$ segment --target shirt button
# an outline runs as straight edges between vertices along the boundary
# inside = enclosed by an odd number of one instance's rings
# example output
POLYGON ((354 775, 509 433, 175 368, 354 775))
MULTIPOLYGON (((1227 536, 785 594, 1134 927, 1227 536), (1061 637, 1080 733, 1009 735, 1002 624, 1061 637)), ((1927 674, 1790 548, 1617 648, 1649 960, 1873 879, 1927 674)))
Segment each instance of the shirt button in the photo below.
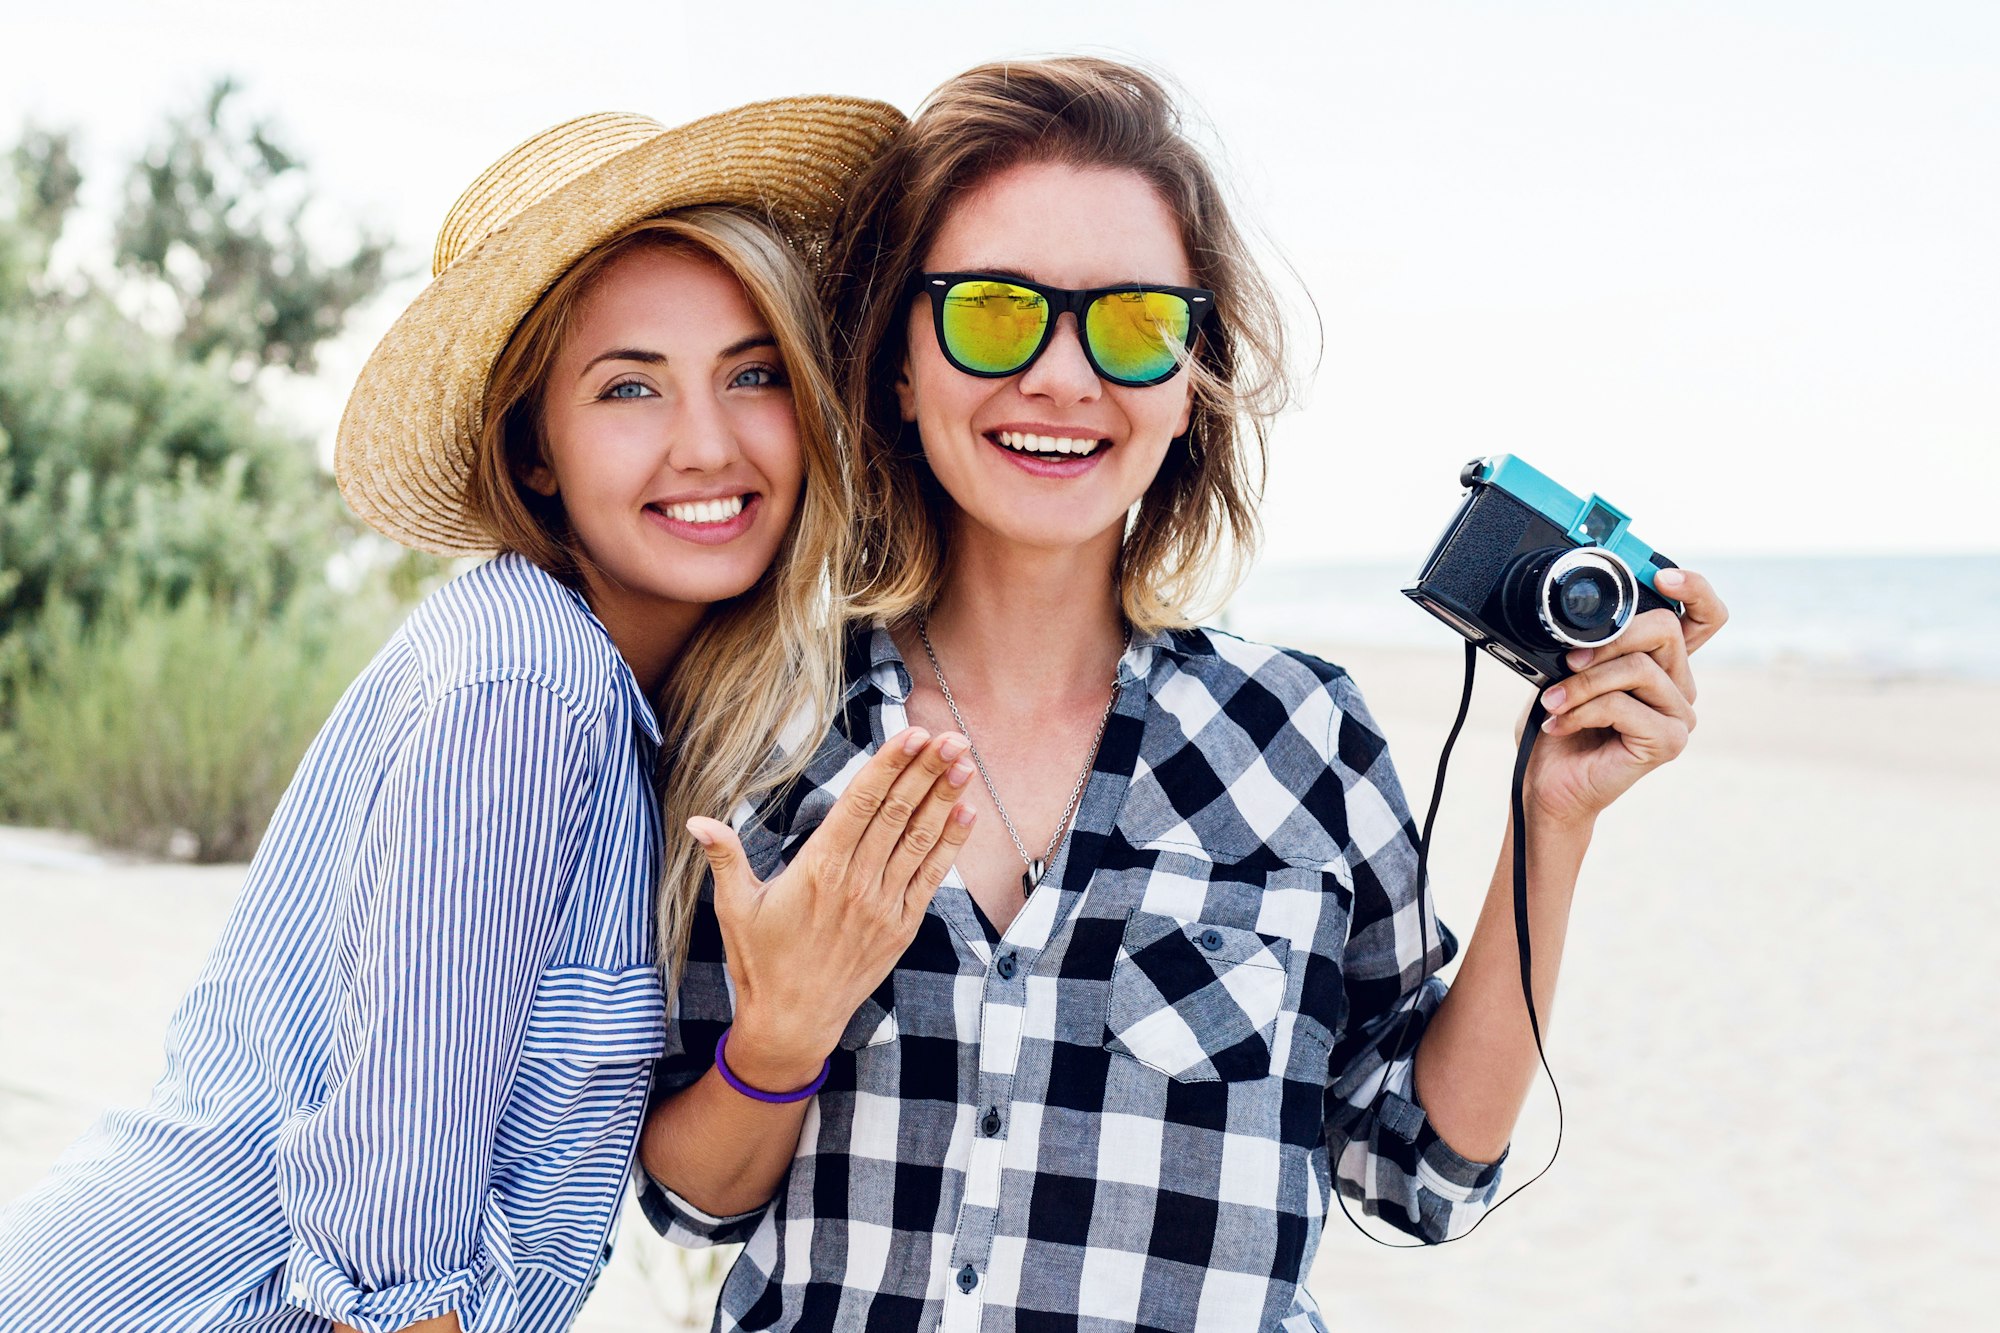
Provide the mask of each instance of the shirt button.
POLYGON ((963 1292, 969 1293, 978 1283, 978 1274, 972 1265, 965 1265, 958 1273, 956 1279, 959 1289, 963 1292))
POLYGON ((1001 1118, 997 1108, 989 1108, 981 1120, 981 1129, 984 1135, 990 1137, 997 1135, 1001 1127, 1001 1118))
POLYGON ((1197 938, 1197 942, 1202 949, 1212 952, 1219 950, 1223 942, 1222 937, 1217 930, 1211 928, 1203 931, 1197 938))
POLYGON ((1018 967, 1017 957, 1014 953, 1010 952, 1000 956, 996 964, 996 969, 1003 980, 1011 980, 1015 977, 1018 967))

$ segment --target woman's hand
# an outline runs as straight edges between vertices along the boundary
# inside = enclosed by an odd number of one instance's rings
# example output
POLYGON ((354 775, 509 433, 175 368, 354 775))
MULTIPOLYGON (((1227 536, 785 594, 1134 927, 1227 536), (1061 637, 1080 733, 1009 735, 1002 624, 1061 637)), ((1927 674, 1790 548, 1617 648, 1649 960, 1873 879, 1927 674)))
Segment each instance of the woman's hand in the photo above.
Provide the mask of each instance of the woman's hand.
POLYGON ((1660 592, 1683 602, 1682 616, 1662 608, 1638 616, 1618 639, 1604 648, 1574 650, 1567 659, 1575 674, 1549 688, 1542 697, 1550 715, 1529 764, 1528 798, 1533 815, 1557 825, 1585 826, 1644 774, 1680 755, 1695 726, 1695 687, 1688 656, 1725 624, 1729 613, 1704 577, 1687 570, 1668 570, 1654 576, 1660 592))
POLYGON ((728 1060, 732 1072, 754 1087, 783 1092, 812 1082, 856 1009, 889 973, 913 938, 928 905, 973 826, 973 809, 957 799, 973 771, 965 738, 951 733, 934 738, 913 727, 890 739, 872 756, 786 870, 766 883, 754 878, 735 832, 715 819, 690 819, 688 829, 703 845, 714 875, 716 912, 736 993, 728 1060))

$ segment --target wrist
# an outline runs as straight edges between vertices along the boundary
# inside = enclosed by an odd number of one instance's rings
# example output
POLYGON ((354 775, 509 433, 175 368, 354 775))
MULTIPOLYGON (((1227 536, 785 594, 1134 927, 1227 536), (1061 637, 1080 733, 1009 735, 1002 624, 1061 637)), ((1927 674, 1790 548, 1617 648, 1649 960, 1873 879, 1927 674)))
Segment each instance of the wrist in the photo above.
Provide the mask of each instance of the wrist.
POLYGON ((729 1070, 739 1080, 755 1088, 772 1093, 783 1093, 804 1087, 819 1077, 830 1054, 831 1044, 824 1045, 803 1034, 776 1029, 739 1015, 729 1030, 726 1057, 729 1070))
POLYGON ((1531 856, 1544 866, 1552 862, 1580 862, 1593 840, 1596 817, 1595 813, 1555 812, 1537 807, 1531 803, 1525 809, 1527 838, 1531 856))

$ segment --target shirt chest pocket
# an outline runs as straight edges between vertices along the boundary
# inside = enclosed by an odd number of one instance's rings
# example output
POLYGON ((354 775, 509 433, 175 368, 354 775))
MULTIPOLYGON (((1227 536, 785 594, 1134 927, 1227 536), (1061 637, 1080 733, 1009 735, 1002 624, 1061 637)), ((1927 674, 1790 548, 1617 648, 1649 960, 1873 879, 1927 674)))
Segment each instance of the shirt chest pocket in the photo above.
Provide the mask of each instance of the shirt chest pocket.
POLYGON ((542 975, 528 1017, 522 1054, 528 1059, 558 1060, 592 1065, 652 1061, 663 1053, 666 1010, 664 989, 658 967, 650 964, 616 970, 574 965, 549 967, 542 975))
POLYGON ((1270 1074, 1275 1030, 1287 990, 1289 942, 1252 931, 1135 910, 1127 919, 1110 980, 1105 1025, 1105 1047, 1178 1080, 1235 1082, 1262 1078, 1270 1074))

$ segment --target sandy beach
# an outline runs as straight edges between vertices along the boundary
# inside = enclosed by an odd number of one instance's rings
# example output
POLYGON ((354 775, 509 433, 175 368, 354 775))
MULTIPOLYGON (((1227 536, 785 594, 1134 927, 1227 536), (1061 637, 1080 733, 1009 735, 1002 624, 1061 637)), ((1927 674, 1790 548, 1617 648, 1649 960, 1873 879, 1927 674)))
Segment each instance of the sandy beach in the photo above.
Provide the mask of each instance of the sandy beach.
MULTIPOLYGON (((1344 1330, 1911 1329, 1970 1324, 2000 1300, 2000 1160, 1987 1119, 2000 1087, 2000 1025, 1988 1007, 2000 927, 2000 869, 1987 838, 2000 810, 2000 685, 1717 670, 1703 673, 1699 735, 1685 759, 1644 782, 1603 819, 1586 871, 1547 1051, 1569 1114, 1562 1154, 1549 1174, 1462 1243, 1391 1254, 1333 1217, 1311 1281, 1332 1327, 1344 1330)), ((0 831, 0 1200, 19 1194, 102 1108, 141 1100, 157 1072, 164 1021, 218 929, 243 869, 130 862, 45 831, 0 831)), ((1503 824, 1512 724, 1527 688, 1488 666, 1441 816, 1433 874, 1443 917, 1469 932, 1503 824)), ((1412 802, 1422 805, 1459 686, 1456 654, 1323 649, 1351 669, 1392 741, 1412 802)), ((586 1333, 673 1329, 690 1313, 680 1264, 640 1224, 626 1227, 617 1258, 577 1326, 586 1333)), ((1511 1157, 1510 1189, 1546 1161, 1555 1133, 1547 1088, 1533 1098, 1511 1157)))

